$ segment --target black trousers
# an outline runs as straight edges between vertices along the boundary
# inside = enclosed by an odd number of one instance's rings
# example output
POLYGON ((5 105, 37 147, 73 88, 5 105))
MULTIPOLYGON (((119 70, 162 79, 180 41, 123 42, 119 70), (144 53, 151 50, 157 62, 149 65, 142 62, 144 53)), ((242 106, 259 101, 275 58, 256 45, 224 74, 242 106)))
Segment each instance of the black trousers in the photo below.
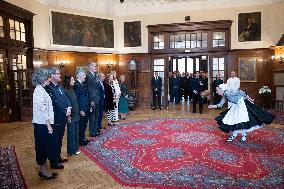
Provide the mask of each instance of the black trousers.
POLYGON ((161 109, 161 91, 153 91, 153 107, 157 107, 157 102, 158 100, 158 105, 161 109))
POLYGON ((86 138, 85 135, 86 130, 89 117, 88 116, 88 112, 85 112, 85 116, 80 116, 79 127, 79 141, 81 142, 86 138))
POLYGON ((58 160, 58 137, 56 132, 54 132, 51 134, 48 133, 47 125, 43 124, 38 124, 34 123, 34 131, 35 145, 36 157, 36 161, 38 165, 43 165, 46 161, 48 158, 50 162, 57 162, 58 160))
POLYGON ((202 113, 203 107, 203 100, 199 94, 192 93, 193 97, 192 95, 193 101, 193 111, 195 114, 196 110, 196 105, 198 101, 199 103, 199 113, 202 113))

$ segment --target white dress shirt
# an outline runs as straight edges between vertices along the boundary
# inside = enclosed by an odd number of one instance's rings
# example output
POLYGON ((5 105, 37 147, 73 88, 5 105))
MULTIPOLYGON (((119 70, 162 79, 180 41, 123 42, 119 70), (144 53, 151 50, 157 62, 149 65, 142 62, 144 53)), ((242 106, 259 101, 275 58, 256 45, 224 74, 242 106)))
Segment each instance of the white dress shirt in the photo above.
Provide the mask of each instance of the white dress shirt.
POLYGON ((52 101, 49 95, 41 85, 37 85, 35 89, 33 95, 33 118, 32 122, 38 124, 46 124, 46 120, 50 122, 50 124, 54 124, 54 113, 53 108, 52 101))

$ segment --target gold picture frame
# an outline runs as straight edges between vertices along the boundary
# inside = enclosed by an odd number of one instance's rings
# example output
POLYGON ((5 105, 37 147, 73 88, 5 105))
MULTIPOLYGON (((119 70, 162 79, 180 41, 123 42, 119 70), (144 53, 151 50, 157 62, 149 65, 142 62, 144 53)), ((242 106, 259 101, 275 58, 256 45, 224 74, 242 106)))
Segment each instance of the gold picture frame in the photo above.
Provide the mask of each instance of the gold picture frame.
POLYGON ((240 57, 238 63, 238 68, 239 78, 241 82, 257 82, 257 57, 240 57))

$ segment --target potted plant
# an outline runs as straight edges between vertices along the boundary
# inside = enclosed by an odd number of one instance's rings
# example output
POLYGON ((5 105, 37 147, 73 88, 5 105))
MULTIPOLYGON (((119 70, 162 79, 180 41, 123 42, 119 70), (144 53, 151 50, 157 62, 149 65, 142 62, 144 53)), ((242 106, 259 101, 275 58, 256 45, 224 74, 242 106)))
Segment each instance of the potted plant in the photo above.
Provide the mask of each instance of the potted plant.
POLYGON ((262 106, 267 108, 268 107, 270 103, 271 89, 267 86, 263 86, 259 89, 259 93, 262 97, 262 106))

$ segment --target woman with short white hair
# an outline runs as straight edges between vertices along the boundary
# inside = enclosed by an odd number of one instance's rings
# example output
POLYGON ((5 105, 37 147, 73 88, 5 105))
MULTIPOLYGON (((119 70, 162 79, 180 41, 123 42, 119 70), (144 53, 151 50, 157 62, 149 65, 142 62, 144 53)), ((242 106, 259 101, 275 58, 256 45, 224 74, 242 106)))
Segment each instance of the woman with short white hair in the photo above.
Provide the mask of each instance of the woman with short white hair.
POLYGON ((39 68, 33 71, 32 78, 32 82, 35 87, 36 85, 33 95, 33 117, 32 122, 34 126, 35 152, 36 150, 36 161, 39 166, 39 171, 38 175, 42 178, 48 180, 54 179, 57 177, 57 173, 49 173, 46 166, 47 157, 51 161, 56 159, 56 154, 53 152, 57 150, 55 143, 53 142, 54 136, 52 125, 54 124, 54 113, 53 108, 52 101, 49 95, 45 90, 44 87, 50 84, 50 76, 48 70, 43 68, 39 68))

